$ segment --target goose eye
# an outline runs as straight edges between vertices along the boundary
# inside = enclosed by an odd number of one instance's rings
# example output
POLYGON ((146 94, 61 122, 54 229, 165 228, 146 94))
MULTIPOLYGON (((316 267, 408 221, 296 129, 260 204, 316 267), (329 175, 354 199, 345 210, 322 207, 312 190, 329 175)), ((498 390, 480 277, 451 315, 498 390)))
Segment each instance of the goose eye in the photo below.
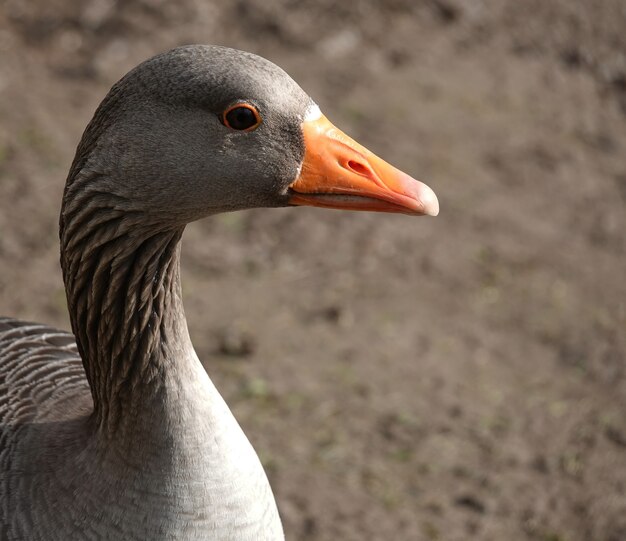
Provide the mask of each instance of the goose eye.
POLYGON ((226 110, 223 115, 223 122, 226 126, 239 131, 249 131, 257 127, 261 123, 261 119, 259 113, 253 106, 246 104, 237 104, 226 110))

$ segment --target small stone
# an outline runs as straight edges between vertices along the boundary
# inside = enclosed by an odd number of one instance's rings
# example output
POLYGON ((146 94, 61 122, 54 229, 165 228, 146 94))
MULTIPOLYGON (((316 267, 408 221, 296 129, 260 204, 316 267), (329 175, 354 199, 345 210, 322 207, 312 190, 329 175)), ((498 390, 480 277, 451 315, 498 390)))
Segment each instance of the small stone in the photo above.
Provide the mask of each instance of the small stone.
POLYGON ((256 344, 254 338, 246 331, 236 327, 230 327, 219 332, 217 337, 218 343, 218 352, 225 356, 242 358, 251 356, 254 352, 256 348, 256 344))
POLYGON ((454 503, 458 506, 464 507, 471 511, 481 514, 485 512, 486 508, 484 503, 474 496, 470 494, 466 494, 460 496, 455 499, 454 503))

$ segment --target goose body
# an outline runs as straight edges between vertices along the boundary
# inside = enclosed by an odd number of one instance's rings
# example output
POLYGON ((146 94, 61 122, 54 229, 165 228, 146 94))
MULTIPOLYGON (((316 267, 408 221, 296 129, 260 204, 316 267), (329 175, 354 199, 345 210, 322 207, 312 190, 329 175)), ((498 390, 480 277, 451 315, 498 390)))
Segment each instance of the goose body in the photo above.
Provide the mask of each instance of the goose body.
POLYGON ((0 539, 57 540, 80 539, 203 539, 272 540, 283 539, 281 523, 267 478, 253 449, 192 351, 187 359, 190 376, 163 384, 161 408, 151 410, 152 419, 139 430, 128 430, 115 442, 99 438, 93 431, 93 404, 73 335, 42 326, 10 319, 0 319, 0 354, 6 378, 0 388, 4 400, 0 407, 0 417, 5 425, 0 433, 0 460, 4 471, 1 484, 2 520, 0 539), (167 393, 191 398, 183 404, 167 393))
POLYGON ((432 190, 377 158, 329 123, 309 97, 280 68, 255 55, 221 47, 188 45, 159 55, 135 68, 112 88, 85 131, 67 179, 60 219, 61 261, 73 334, 9 318, 0 318, 0 540, 61 540, 76 539, 274 541, 284 538, 274 497, 258 457, 199 361, 189 337, 181 299, 179 271, 180 240, 186 223, 220 212, 256 207, 298 205, 435 215, 439 207, 432 190))

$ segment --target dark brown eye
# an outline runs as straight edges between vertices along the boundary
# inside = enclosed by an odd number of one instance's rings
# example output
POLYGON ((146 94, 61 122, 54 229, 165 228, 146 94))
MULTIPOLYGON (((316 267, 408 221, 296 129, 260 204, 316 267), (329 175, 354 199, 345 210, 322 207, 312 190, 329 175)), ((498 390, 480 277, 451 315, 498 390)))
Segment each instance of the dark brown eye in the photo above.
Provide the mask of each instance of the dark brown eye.
POLYGON ((223 115, 223 122, 226 126, 239 131, 249 131, 257 127, 261 123, 261 119, 259 113, 252 105, 246 104, 236 104, 225 111, 223 115))

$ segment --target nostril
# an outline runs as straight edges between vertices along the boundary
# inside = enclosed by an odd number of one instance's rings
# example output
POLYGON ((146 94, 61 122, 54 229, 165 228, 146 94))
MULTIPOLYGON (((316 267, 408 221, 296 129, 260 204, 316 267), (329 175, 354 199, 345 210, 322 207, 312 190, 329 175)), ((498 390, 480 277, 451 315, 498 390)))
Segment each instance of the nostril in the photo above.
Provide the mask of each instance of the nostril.
POLYGON ((371 172, 369 168, 365 165, 354 160, 350 160, 347 164, 348 168, 354 172, 361 175, 366 176, 370 176, 371 172))

